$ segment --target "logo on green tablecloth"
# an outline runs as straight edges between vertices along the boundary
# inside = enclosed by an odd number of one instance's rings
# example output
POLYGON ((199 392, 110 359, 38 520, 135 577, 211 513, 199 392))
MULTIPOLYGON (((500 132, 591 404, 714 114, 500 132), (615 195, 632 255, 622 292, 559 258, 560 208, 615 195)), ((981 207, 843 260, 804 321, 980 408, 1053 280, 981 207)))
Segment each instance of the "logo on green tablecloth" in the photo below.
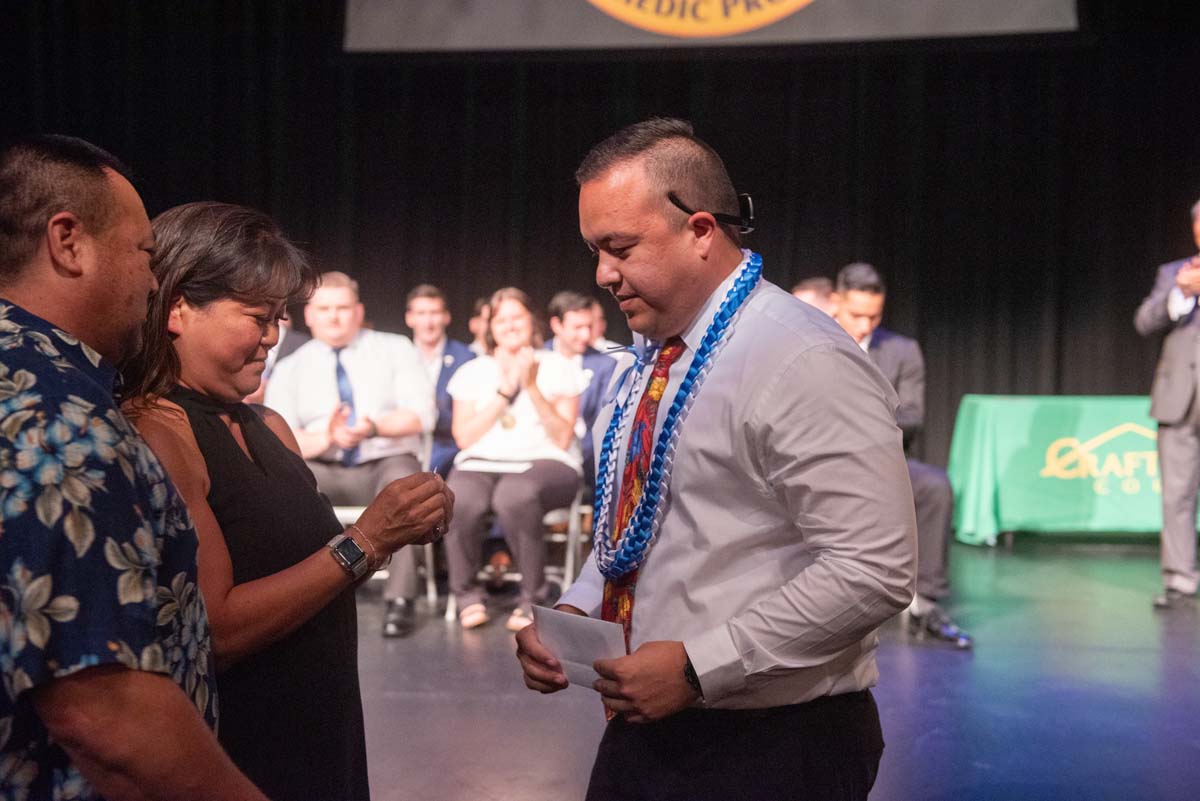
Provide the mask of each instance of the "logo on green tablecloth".
POLYGON ((1041 472, 1041 477, 1065 480, 1092 479, 1095 494, 1105 496, 1118 492, 1135 496, 1148 486, 1157 494, 1161 491, 1157 450, 1145 448, 1146 442, 1156 443, 1157 435, 1155 431, 1135 423, 1124 423, 1085 441, 1072 437, 1060 438, 1051 443, 1046 451, 1045 464, 1041 472))

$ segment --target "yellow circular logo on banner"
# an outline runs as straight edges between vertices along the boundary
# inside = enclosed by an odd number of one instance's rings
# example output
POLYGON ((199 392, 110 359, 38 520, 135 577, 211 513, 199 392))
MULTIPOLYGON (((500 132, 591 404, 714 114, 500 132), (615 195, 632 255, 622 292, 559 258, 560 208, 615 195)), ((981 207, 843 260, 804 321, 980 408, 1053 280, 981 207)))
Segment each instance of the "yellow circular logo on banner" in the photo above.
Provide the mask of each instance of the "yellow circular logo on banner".
POLYGON ((810 4, 814 0, 587 0, 595 7, 604 13, 634 27, 664 35, 685 38, 725 37, 761 28, 783 19, 810 4))

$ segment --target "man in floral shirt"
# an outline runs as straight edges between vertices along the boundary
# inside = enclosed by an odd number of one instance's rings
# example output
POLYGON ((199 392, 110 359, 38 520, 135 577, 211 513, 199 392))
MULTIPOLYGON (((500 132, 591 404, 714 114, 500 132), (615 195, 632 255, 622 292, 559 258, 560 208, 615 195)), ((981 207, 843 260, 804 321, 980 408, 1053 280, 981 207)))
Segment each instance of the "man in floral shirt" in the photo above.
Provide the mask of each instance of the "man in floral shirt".
POLYGON ((157 287, 148 265, 154 237, 145 211, 120 162, 92 145, 65 137, 36 137, 0 151, 0 678, 0 797, 13 799, 194 798, 262 799, 261 794, 237 770, 216 743, 217 700, 206 610, 196 584, 196 536, 187 511, 154 455, 117 408, 114 398, 115 364, 138 347, 149 296, 157 287))

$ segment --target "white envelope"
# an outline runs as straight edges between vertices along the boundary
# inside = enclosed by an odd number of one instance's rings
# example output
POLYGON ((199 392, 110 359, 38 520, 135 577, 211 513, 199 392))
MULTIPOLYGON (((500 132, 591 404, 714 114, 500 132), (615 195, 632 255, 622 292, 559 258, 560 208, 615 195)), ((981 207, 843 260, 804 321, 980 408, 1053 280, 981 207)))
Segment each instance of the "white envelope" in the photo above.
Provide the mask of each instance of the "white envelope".
POLYGON ((626 655, 623 627, 619 624, 555 610, 545 607, 535 606, 533 611, 539 639, 560 662, 570 684, 589 688, 600 677, 591 667, 598 658, 618 658, 626 655))

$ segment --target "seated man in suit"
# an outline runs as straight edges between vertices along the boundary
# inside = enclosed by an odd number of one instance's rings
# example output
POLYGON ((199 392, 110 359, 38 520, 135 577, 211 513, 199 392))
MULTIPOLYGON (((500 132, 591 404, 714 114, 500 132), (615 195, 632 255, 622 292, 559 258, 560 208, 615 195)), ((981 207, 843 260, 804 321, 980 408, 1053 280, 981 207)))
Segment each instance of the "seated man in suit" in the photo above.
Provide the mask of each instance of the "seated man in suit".
POLYGON ((548 317, 554 337, 545 346, 569 359, 582 369, 588 381, 587 387, 580 397, 579 413, 576 422, 576 435, 580 442, 583 459, 584 486, 590 488, 594 482, 594 448, 592 428, 601 408, 616 365, 616 360, 588 345, 594 331, 594 301, 578 292, 564 291, 558 293, 552 298, 548 307, 548 317))
MULTIPOLYGON (((922 354, 917 341, 880 327, 886 295, 884 280, 872 265, 853 262, 838 273, 834 317, 877 365, 894 387, 900 401, 897 417, 907 450, 924 425, 925 368, 922 354)), ((909 457, 907 461, 916 509, 918 534, 918 568, 916 596, 908 611, 913 628, 935 638, 949 642, 960 648, 971 648, 973 639, 955 624, 937 603, 950 592, 947 570, 953 508, 953 495, 946 471, 909 457)))
POLYGON ((431 384, 435 389, 437 418, 433 429, 430 468, 445 478, 458 452, 451 430, 452 414, 452 401, 446 390, 449 380, 461 365, 475 358, 475 353, 465 344, 448 338, 446 331, 452 319, 443 292, 432 284, 421 284, 407 294, 405 322, 412 332, 412 338, 431 384))

